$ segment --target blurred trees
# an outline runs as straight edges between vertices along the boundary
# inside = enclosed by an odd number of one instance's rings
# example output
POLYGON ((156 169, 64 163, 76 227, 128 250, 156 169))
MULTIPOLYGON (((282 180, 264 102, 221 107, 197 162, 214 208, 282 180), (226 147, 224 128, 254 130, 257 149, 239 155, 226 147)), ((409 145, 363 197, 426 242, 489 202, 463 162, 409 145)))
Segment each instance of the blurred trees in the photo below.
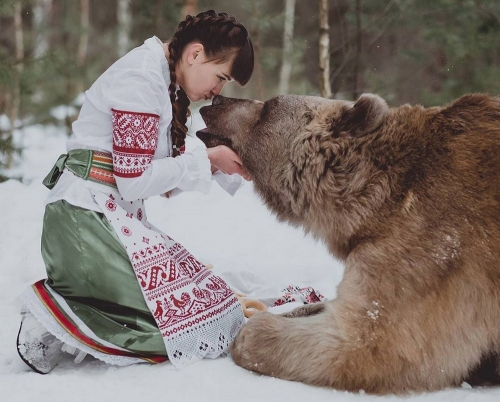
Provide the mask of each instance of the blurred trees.
MULTIPOLYGON (((183 15, 211 8, 235 14, 252 33, 257 57, 254 77, 245 88, 226 86, 225 95, 266 99, 282 92, 301 94, 320 95, 319 36, 319 0, 254 0, 242 2, 231 0, 52 0, 0 0, 0 145, 0 154, 10 153, 13 148, 12 129, 26 124, 55 122, 66 125, 68 132, 81 104, 81 93, 116 59, 152 35, 167 40, 183 15)), ((325 0, 328 6, 329 44, 329 86, 332 97, 353 99, 363 92, 376 92, 393 105, 407 102, 428 105, 443 104, 469 91, 500 94, 500 0, 325 0)), ((0 158, 0 163, 8 162, 7 158, 0 158)))
POLYGON ((278 91, 281 94, 287 94, 289 91, 289 85, 292 66, 292 57, 291 57, 293 46, 293 35, 295 19, 295 6, 296 0, 285 0, 285 16, 283 34, 283 46, 281 67, 278 91))
POLYGON ((330 43, 329 35, 330 31, 329 24, 329 15, 328 0, 319 0, 319 41, 318 45, 319 53, 319 58, 318 62, 320 73, 319 84, 321 97, 331 98, 330 68, 330 55, 329 51, 330 43))

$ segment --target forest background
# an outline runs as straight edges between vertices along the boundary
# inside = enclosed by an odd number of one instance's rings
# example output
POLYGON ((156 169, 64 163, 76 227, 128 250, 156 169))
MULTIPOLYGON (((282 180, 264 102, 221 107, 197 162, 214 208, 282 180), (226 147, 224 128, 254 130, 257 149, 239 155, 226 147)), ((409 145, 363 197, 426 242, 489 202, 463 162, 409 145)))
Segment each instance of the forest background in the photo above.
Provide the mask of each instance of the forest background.
POLYGON ((7 178, 1 174, 22 151, 17 144, 15 134, 28 125, 51 124, 64 126, 68 134, 82 102, 82 94, 105 69, 121 56, 154 34, 164 41, 171 36, 180 20, 186 15, 210 9, 234 14, 250 31, 256 51, 255 74, 245 88, 226 86, 223 95, 264 99, 285 93, 314 95, 354 100, 363 92, 377 93, 386 99, 390 105, 409 103, 427 106, 443 104, 467 92, 484 92, 494 95, 500 94, 500 1, 496 0, 152 0, 0 0, 0 181, 7 178))

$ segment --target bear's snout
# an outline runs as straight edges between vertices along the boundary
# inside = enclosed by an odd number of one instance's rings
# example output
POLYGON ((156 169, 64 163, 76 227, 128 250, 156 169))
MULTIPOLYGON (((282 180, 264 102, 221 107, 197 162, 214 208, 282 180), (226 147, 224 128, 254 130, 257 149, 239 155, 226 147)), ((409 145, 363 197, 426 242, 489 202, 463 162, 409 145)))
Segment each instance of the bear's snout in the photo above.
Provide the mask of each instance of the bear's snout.
POLYGON ((224 97, 220 95, 216 95, 213 99, 212 101, 212 105, 215 106, 221 105, 223 101, 224 97))

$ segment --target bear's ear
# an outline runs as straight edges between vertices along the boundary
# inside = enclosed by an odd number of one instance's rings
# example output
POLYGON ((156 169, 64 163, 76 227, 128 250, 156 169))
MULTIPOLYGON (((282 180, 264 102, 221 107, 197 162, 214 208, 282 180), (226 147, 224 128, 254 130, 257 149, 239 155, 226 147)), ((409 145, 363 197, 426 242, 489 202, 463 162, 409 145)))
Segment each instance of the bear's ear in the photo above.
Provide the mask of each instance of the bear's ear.
POLYGON ((388 106, 384 99, 375 94, 362 94, 351 108, 346 108, 340 116, 331 124, 332 132, 335 137, 347 136, 360 137, 368 134, 374 131, 381 125, 389 110, 388 106))

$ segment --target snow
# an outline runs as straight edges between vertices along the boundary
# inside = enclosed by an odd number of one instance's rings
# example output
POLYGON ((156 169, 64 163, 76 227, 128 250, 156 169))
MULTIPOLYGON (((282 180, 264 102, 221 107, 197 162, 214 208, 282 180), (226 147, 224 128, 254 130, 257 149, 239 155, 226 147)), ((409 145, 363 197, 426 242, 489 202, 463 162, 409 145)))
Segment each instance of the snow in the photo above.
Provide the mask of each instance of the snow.
MULTIPOLYGON (((143 364, 120 368, 106 365, 89 357, 79 364, 68 361, 54 369, 49 375, 43 376, 30 371, 18 357, 15 342, 20 320, 18 295, 33 282, 44 277, 45 272, 40 253, 40 240, 45 197, 48 191, 40 182, 59 155, 65 152, 65 134, 54 126, 29 126, 15 137, 25 149, 22 158, 15 158, 15 165, 9 172, 10 177, 22 177, 22 181, 10 180, 0 184, 0 301, 3 307, 0 311, 0 382, 0 398, 2 402, 52 401, 172 401, 248 401, 271 402, 284 400, 297 401, 305 400, 342 402, 389 401, 433 402, 444 401, 500 401, 500 388, 472 388, 464 383, 460 388, 403 397, 391 396, 382 397, 315 387, 258 375, 236 366, 230 357, 202 361, 181 370, 175 369, 169 362, 158 365, 143 364)), ((213 264, 217 272, 227 272, 263 287, 278 288, 289 285, 312 286, 328 298, 335 297, 335 287, 342 275, 342 265, 330 256, 323 245, 304 235, 302 231, 277 221, 254 193, 252 183, 246 183, 233 198, 214 183, 210 194, 187 193, 168 199, 154 197, 147 201, 149 221, 185 245, 200 261, 213 264)), ((195 115, 192 131, 200 124, 195 115)), ((377 316, 375 300, 373 318, 377 316)))

